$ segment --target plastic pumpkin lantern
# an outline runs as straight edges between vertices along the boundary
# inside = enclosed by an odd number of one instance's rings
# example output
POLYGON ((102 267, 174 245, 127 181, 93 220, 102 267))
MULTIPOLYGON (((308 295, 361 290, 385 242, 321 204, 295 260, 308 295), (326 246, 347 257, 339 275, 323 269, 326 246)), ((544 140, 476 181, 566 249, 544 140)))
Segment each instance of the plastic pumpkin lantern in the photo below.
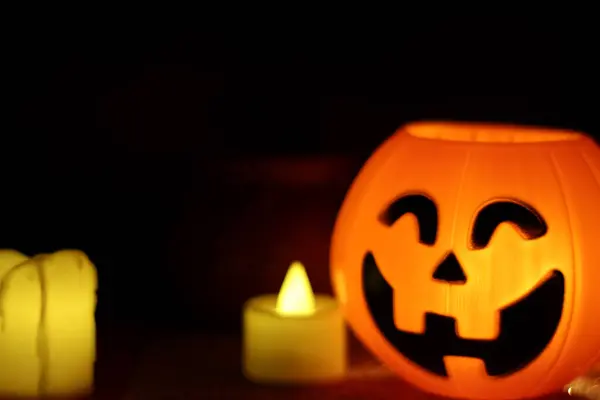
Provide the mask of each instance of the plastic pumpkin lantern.
POLYGON ((393 371, 422 389, 450 397, 499 399, 533 397, 557 390, 592 365, 600 349, 600 169, 600 148, 587 136, 573 131, 489 124, 433 123, 421 122, 402 127, 373 154, 354 181, 338 215, 332 242, 331 269, 334 288, 351 327, 364 344, 393 371))

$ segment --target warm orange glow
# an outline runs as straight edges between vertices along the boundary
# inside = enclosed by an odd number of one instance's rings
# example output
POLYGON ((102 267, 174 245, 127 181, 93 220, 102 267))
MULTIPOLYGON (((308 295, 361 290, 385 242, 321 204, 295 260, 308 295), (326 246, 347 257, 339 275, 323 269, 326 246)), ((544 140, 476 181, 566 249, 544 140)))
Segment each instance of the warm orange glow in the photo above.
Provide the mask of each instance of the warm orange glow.
POLYGON ((301 262, 295 261, 290 266, 285 277, 278 296, 276 306, 277 314, 295 316, 310 315, 315 312, 315 297, 304 267, 301 262))
POLYGON ((499 124, 481 124, 447 123, 443 122, 437 123, 421 123, 417 122, 406 126, 406 132, 412 136, 427 139, 431 139, 479 143, 525 143, 571 141, 585 138, 582 134, 573 131, 531 127, 503 125, 499 124))
POLYGON ((347 320, 364 344, 392 370, 424 390, 451 397, 490 399, 510 399, 539 396, 559 389, 599 358, 600 339, 600 299, 597 286, 600 281, 600 249, 596 241, 600 234, 600 148, 584 134, 566 130, 487 124, 420 122, 401 128, 372 155, 354 181, 338 215, 331 246, 331 278, 347 320))
POLYGON ((94 267, 83 253, 76 251, 61 251, 53 254, 36 256, 30 259, 14 250, 0 250, 0 396, 32 397, 84 395, 92 390, 95 355, 95 326, 94 313, 96 302, 96 273, 94 267))

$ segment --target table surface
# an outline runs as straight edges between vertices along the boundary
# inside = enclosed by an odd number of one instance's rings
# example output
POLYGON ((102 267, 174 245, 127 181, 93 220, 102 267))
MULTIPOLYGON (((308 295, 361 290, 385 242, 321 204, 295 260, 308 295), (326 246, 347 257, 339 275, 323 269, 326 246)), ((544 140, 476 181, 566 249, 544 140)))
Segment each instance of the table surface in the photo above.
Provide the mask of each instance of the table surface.
MULTIPOLYGON (((432 400, 440 398, 422 392, 394 377, 382 367, 360 346, 352 345, 349 379, 336 384, 306 387, 272 387, 255 385, 245 380, 241 374, 240 361, 241 344, 238 337, 232 336, 197 334, 164 334, 144 342, 143 332, 128 342, 115 339, 113 343, 104 341, 105 354, 100 346, 98 356, 97 391, 93 399, 129 400, 180 399, 223 399, 268 400, 277 399, 300 400, 306 399, 315 400, 359 400, 363 399, 374 400, 400 399, 407 400, 432 400)), ((546 400, 559 400, 574 399, 563 392, 543 398, 546 400)))

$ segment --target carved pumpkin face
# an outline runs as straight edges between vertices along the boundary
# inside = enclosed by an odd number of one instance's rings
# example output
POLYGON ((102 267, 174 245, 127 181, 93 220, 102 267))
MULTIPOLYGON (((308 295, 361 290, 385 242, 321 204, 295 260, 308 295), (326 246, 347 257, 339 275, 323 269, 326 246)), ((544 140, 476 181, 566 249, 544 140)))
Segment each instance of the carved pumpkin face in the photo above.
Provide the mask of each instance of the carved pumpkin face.
POLYGON ((376 151, 356 178, 342 206, 333 236, 331 259, 333 285, 351 327, 364 344, 396 373, 425 390, 452 397, 491 398, 512 398, 537 396, 559 388, 594 362, 600 350, 600 252, 597 241, 600 236, 600 151, 592 140, 576 132, 496 125, 421 123, 402 128, 376 151))

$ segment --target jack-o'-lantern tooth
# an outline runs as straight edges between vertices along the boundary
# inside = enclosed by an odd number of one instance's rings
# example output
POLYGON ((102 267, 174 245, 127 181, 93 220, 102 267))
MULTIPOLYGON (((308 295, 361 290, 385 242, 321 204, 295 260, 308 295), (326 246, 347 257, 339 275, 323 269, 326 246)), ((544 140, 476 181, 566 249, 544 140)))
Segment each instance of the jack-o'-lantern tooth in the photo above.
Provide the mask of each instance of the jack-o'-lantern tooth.
POLYGON ((403 331, 414 333, 424 333, 426 325, 425 322, 425 314, 421 308, 412 306, 406 303, 406 297, 394 295, 394 320, 396 328, 403 331))
POLYGON ((459 337, 466 339, 493 340, 497 338, 500 332, 500 312, 486 312, 478 310, 480 312, 474 313, 468 313, 462 318, 459 316, 455 317, 456 321, 456 332, 459 337))

